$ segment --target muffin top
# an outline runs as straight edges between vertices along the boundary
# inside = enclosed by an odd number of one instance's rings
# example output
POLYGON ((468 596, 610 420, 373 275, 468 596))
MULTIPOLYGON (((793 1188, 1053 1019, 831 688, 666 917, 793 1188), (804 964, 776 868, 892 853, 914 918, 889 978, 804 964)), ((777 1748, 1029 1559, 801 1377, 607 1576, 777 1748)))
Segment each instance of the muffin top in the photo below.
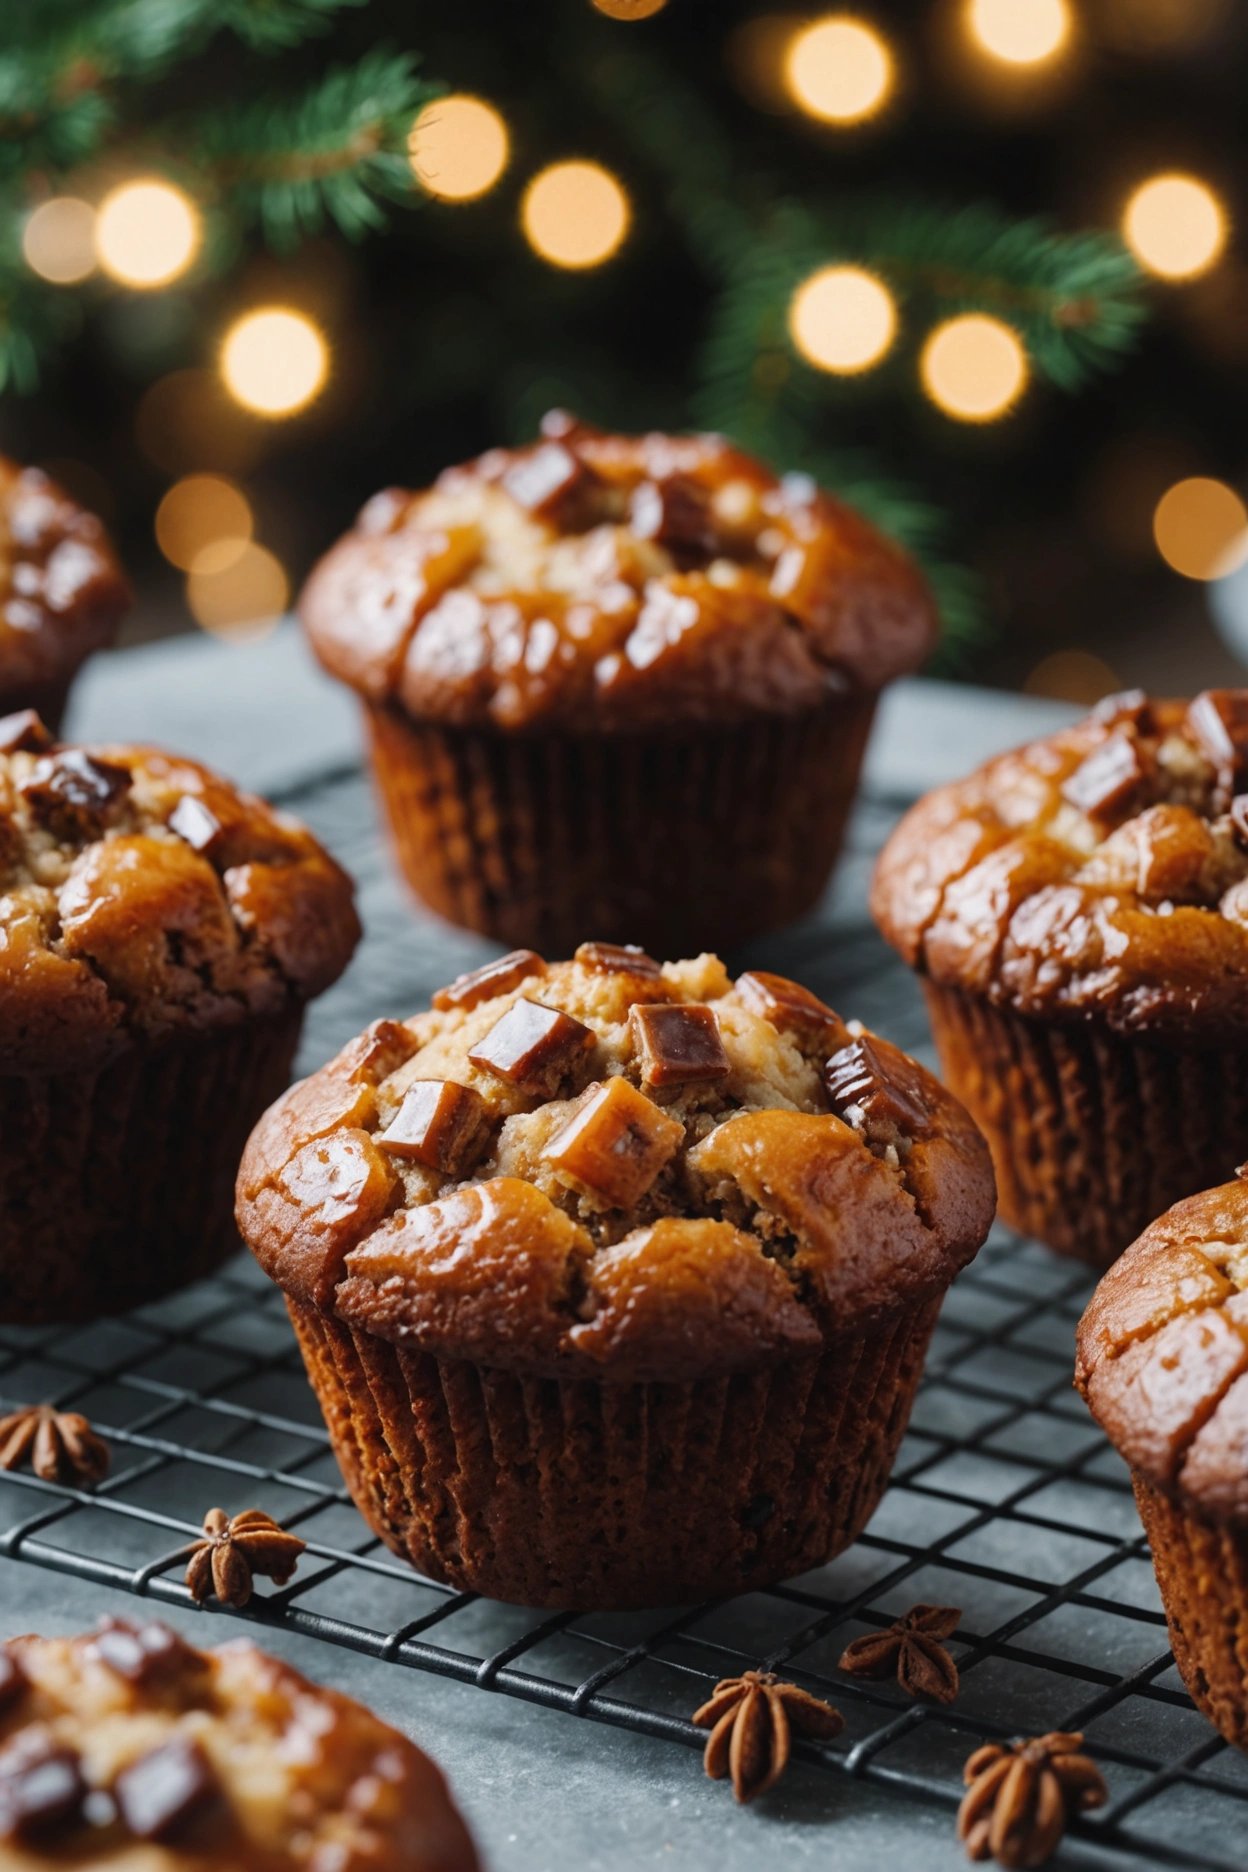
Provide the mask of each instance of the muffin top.
POLYGON ((0 455, 0 693, 69 676, 90 653, 110 643, 129 602, 130 592, 101 521, 75 502, 40 470, 26 468, 0 455))
POLYGON ((382 1020, 272 1107, 251 1137, 238 1179, 238 1226, 263 1266, 286 1292, 401 1344, 535 1374, 681 1382, 803 1353, 941 1290, 978 1249, 993 1216, 994 1182, 986 1147, 963 1108, 928 1073, 887 1042, 846 1023, 795 982, 756 972, 732 982, 713 955, 661 966, 638 950, 588 942, 571 962, 550 965, 519 950, 439 991, 431 1011, 400 1024, 382 1020))
POLYGON ((300 614, 324 667, 375 701, 393 698, 415 719, 518 731, 546 726, 618 730, 807 710, 831 694, 875 689, 920 664, 935 642, 937 620, 925 581, 901 550, 803 474, 779 477, 717 436, 608 436, 558 411, 543 422, 543 440, 522 450, 497 449, 443 474, 429 491, 385 490, 366 505, 355 526, 314 569, 300 600, 300 614))
POLYGON ((105 1618, 95 1632, 74 1638, 19 1637, 0 1647, 0 1861, 8 1872, 87 1866, 124 1872, 449 1872, 477 1872, 477 1856, 438 1767, 409 1740, 359 1704, 319 1686, 243 1639, 201 1652, 162 1622, 141 1625, 105 1618))
POLYGON ((80 747, 54 743, 32 711, 0 719, 0 1071, 50 1071, 96 1067, 140 1037, 154 1039, 179 1029, 229 1024, 317 994, 341 973, 360 935, 350 879, 300 823, 190 761, 146 747, 80 747))
POLYGON ((937 982, 986 996, 1025 1015, 1074 1020, 1096 1015, 1121 1034, 1215 1047, 1248 1035, 1248 690, 1205 691, 1190 703, 1151 700, 1138 690, 1106 698, 1086 721, 991 761, 964 781, 935 790, 909 812, 884 849, 873 880, 870 906, 885 936, 909 962, 937 982))
POLYGON ((1076 1382, 1093 1414, 1125 1459, 1151 1482, 1206 1518, 1248 1525, 1248 1187, 1239 1179, 1179 1202, 1152 1224, 1102 1278, 1079 1325, 1076 1382))

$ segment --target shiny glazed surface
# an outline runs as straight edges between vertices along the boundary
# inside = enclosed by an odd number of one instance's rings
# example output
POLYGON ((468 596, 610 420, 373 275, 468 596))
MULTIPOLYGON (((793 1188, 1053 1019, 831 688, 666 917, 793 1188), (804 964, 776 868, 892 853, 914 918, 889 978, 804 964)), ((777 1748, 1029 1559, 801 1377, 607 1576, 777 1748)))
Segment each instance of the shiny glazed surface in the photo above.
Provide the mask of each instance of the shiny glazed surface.
POLYGON ((130 600, 129 588, 102 524, 39 471, 0 457, 0 695, 69 676, 90 653, 110 643, 130 600))

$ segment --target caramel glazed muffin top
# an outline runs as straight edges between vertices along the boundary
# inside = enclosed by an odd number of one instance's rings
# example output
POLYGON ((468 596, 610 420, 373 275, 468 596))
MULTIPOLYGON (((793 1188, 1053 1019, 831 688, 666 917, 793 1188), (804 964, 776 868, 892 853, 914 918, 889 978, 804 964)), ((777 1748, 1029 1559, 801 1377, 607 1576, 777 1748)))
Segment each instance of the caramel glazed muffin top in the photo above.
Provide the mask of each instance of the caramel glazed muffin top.
POLYGON ((54 681, 71 674, 91 652, 109 643, 129 602, 129 590, 100 520, 80 507, 40 470, 23 467, 0 455, 0 693, 30 684, 54 681))
POLYGON ((91 749, 55 744, 32 711, 0 719, 0 1072, 94 1070, 141 1038, 154 1040, 186 1028, 218 1026, 270 1012, 319 993, 342 971, 360 935, 350 880, 302 825, 191 761, 148 748, 112 746, 91 749))
POLYGON ((536 1375, 684 1382, 805 1353, 942 1290, 981 1245, 994 1211, 994 1178, 985 1144, 961 1106, 918 1064, 782 978, 751 972, 733 985, 713 955, 661 967, 638 950, 587 943, 572 962, 549 966, 529 951, 515 952, 438 992, 432 1011, 400 1024, 382 1020, 271 1108, 252 1135, 238 1179, 237 1222, 261 1263, 287 1293, 398 1343, 536 1375))
POLYGON ((0 1863, 7 1872, 39 1872, 58 1866, 114 1872, 479 1872, 475 1850, 436 1765, 406 1738, 356 1702, 319 1686, 242 1639, 205 1652, 192 1647, 167 1625, 103 1619, 96 1632, 72 1639, 19 1637, 0 1647, 0 1863))
POLYGON ((1248 1189, 1242 1179, 1185 1199, 1156 1220, 1104 1275, 1079 1325, 1076 1382, 1093 1414, 1126 1460, 1152 1483, 1204 1519, 1248 1526, 1248 1189))
POLYGON ((1190 703, 1151 701, 1139 690, 1108 697, 1083 723, 988 762, 963 782, 936 789, 909 812, 884 849, 873 881, 870 906, 884 934, 909 962, 936 982, 980 994, 1021 1014, 1066 1020, 1098 1017, 1120 1034, 1199 1048, 1233 1045, 1248 1035, 1248 690, 1205 691, 1190 703))
POLYGON ((559 411, 543 422, 544 440, 527 449, 491 451, 472 463, 447 470, 427 493, 388 489, 366 504, 355 526, 313 570, 299 611, 324 667, 376 702, 395 697, 414 719, 518 731, 540 727, 646 729, 672 722, 736 720, 755 712, 794 713, 815 706, 831 692, 872 691, 921 663, 936 639, 935 613, 926 585, 909 558, 858 515, 799 474, 780 478, 718 436, 606 436, 559 411))

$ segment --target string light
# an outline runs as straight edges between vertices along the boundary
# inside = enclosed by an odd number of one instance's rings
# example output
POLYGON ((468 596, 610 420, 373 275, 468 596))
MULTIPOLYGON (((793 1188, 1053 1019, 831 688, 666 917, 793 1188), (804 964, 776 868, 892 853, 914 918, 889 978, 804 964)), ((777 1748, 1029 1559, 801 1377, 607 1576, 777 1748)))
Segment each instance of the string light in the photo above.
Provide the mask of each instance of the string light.
POLYGON ((245 315, 228 331, 221 352, 221 373, 227 388, 238 403, 260 415, 276 418, 292 415, 307 405, 321 390, 328 372, 328 350, 322 334, 309 318, 289 308, 267 307, 245 315))
POLYGON ((1026 385, 1028 374, 1027 355, 1016 333, 1009 325, 984 314, 962 314, 941 324, 930 336, 921 355, 920 370, 924 391, 946 414, 966 422, 988 422, 1000 418, 1014 405, 1026 385))
POLYGON ((156 540, 165 557, 181 570, 206 569, 224 570, 241 556, 254 531, 253 515, 244 494, 234 483, 216 475, 196 474, 184 477, 166 492, 158 507, 155 519, 156 540))
POLYGON ((1071 18, 1067 0, 970 0, 965 17, 969 33, 980 49, 1001 62, 1017 66, 1037 65, 1052 59, 1067 44, 1071 29, 1071 18))
POLYGON ((896 328, 896 308, 890 292, 876 276, 855 266, 829 266, 813 274, 794 292, 789 311, 790 333, 799 352, 817 367, 836 374, 852 374, 866 370, 879 361, 892 344, 896 328))
POLYGON ((548 166, 533 179, 524 195, 521 224, 532 247, 547 262, 566 269, 590 268, 604 262, 617 250, 626 235, 631 217, 627 194, 613 175, 595 162, 568 161, 548 166))
POLYGON ((874 29, 852 16, 829 16, 799 31, 790 42, 785 65, 786 82, 793 100, 807 113, 823 121, 843 125, 858 123, 874 115, 886 101, 893 84, 893 60, 887 43, 874 29))
POLYGON ((122 185, 110 192, 101 204, 95 222, 95 249, 100 266, 119 282, 136 289, 153 289, 166 285, 186 271, 198 252, 201 239, 200 217, 193 203, 180 189, 159 180, 137 180, 122 185))
POLYGON ((1123 220, 1123 236, 1142 267, 1165 279, 1186 281, 1206 271, 1223 252, 1227 231, 1225 211, 1213 190, 1193 176, 1176 173, 1157 176, 1140 185, 1129 198, 1123 220))
POLYGON ((600 12, 612 18, 628 21, 638 20, 650 17, 663 9, 668 0, 592 0, 594 7, 600 12))
POLYGON ((1159 551, 1170 567, 1189 579, 1206 581, 1228 576, 1248 559, 1248 508, 1235 490, 1219 480, 1195 475, 1177 482, 1161 497, 1153 516, 1153 533, 1159 551))
POLYGON ((509 159, 509 138, 504 120, 492 106, 477 97, 459 94, 431 101, 420 111, 409 137, 409 155, 414 174, 428 192, 448 201, 468 201, 484 195, 498 181, 509 159))
POLYGON ((60 284, 75 284, 88 277, 96 267, 95 236, 95 211, 89 203, 74 197, 54 197, 39 205, 26 220, 22 240, 24 258, 32 270, 47 281, 60 284))
POLYGON ((208 632, 236 642, 253 641, 270 633, 287 609, 290 593, 289 581, 281 562, 267 549, 248 541, 239 554, 223 567, 211 557, 211 547, 197 562, 186 580, 186 602, 197 622, 208 632))
POLYGON ((1026 693, 1089 707, 1123 687, 1122 679, 1104 660, 1086 651, 1069 649, 1049 654, 1031 671, 1023 686, 1026 693))

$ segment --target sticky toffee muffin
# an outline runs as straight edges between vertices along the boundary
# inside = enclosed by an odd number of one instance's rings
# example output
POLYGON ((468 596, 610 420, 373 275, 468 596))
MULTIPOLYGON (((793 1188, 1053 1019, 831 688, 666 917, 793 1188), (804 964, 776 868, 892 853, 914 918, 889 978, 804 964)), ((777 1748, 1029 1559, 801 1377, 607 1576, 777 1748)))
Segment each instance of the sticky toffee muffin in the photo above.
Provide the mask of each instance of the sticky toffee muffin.
POLYGON ((712 942, 724 947, 802 914, 817 900, 836 856, 879 690, 922 662, 935 641, 935 613, 923 578, 900 550, 805 476, 778 477, 716 436, 608 436, 556 411, 533 447, 491 452, 445 473, 428 492, 384 491, 312 573, 299 612, 320 662, 364 697, 378 779, 402 868, 417 893, 442 915, 499 939, 568 955, 585 930, 679 954, 712 942))
POLYGON ((0 717, 32 706, 54 730, 59 727, 71 681, 88 655, 111 644, 130 601, 129 589, 102 524, 41 472, 0 456, 0 717))
POLYGON ((358 1703, 310 1681, 242 1639, 202 1652, 165 1624, 103 1619, 95 1632, 74 1638, 19 1637, 0 1647, 0 1862, 8 1872, 42 1872, 54 1867, 123 1872, 479 1872, 474 1846, 437 1766, 410 1741, 358 1703))
POLYGON ((432 1577, 530 1606, 627 1607, 728 1595, 823 1563, 855 1538, 880 1499, 907 1417, 944 1290, 984 1240, 994 1206, 988 1150, 960 1106, 913 1060, 829 1010, 797 984, 757 972, 732 983, 714 956, 662 966, 638 950, 588 942, 565 964, 518 951, 438 992, 431 1011, 403 1023, 381 1021, 267 1112, 249 1143, 238 1182, 238 1225, 261 1264, 282 1288, 352 1496, 380 1538, 432 1577))
POLYGON ((1004 1218, 1055 1248, 1104 1267, 1156 1216, 1178 1199, 1219 1181, 1248 1145, 1248 691, 1208 691, 1186 706, 1131 692, 1109 698, 1078 726, 991 761, 966 780, 928 794, 904 819, 878 860, 871 906, 884 935, 921 976, 945 1078, 992 1144, 1004 1218))
POLYGON ((1183 1200, 1152 1224, 1101 1280, 1079 1326, 1076 1382, 1096 1419, 1129 1465, 1170 1629, 1175 1660, 1193 1699, 1229 1742, 1248 1750, 1248 1188, 1242 1178, 1183 1200))
POLYGON ((349 879, 302 826, 192 762, 145 747, 64 747, 27 711, 0 721, 0 1320, 26 1322, 91 1317, 140 1303, 206 1272, 238 1246, 232 1220, 232 1186, 248 1131, 289 1078, 306 1002, 340 974, 359 935, 349 879))

